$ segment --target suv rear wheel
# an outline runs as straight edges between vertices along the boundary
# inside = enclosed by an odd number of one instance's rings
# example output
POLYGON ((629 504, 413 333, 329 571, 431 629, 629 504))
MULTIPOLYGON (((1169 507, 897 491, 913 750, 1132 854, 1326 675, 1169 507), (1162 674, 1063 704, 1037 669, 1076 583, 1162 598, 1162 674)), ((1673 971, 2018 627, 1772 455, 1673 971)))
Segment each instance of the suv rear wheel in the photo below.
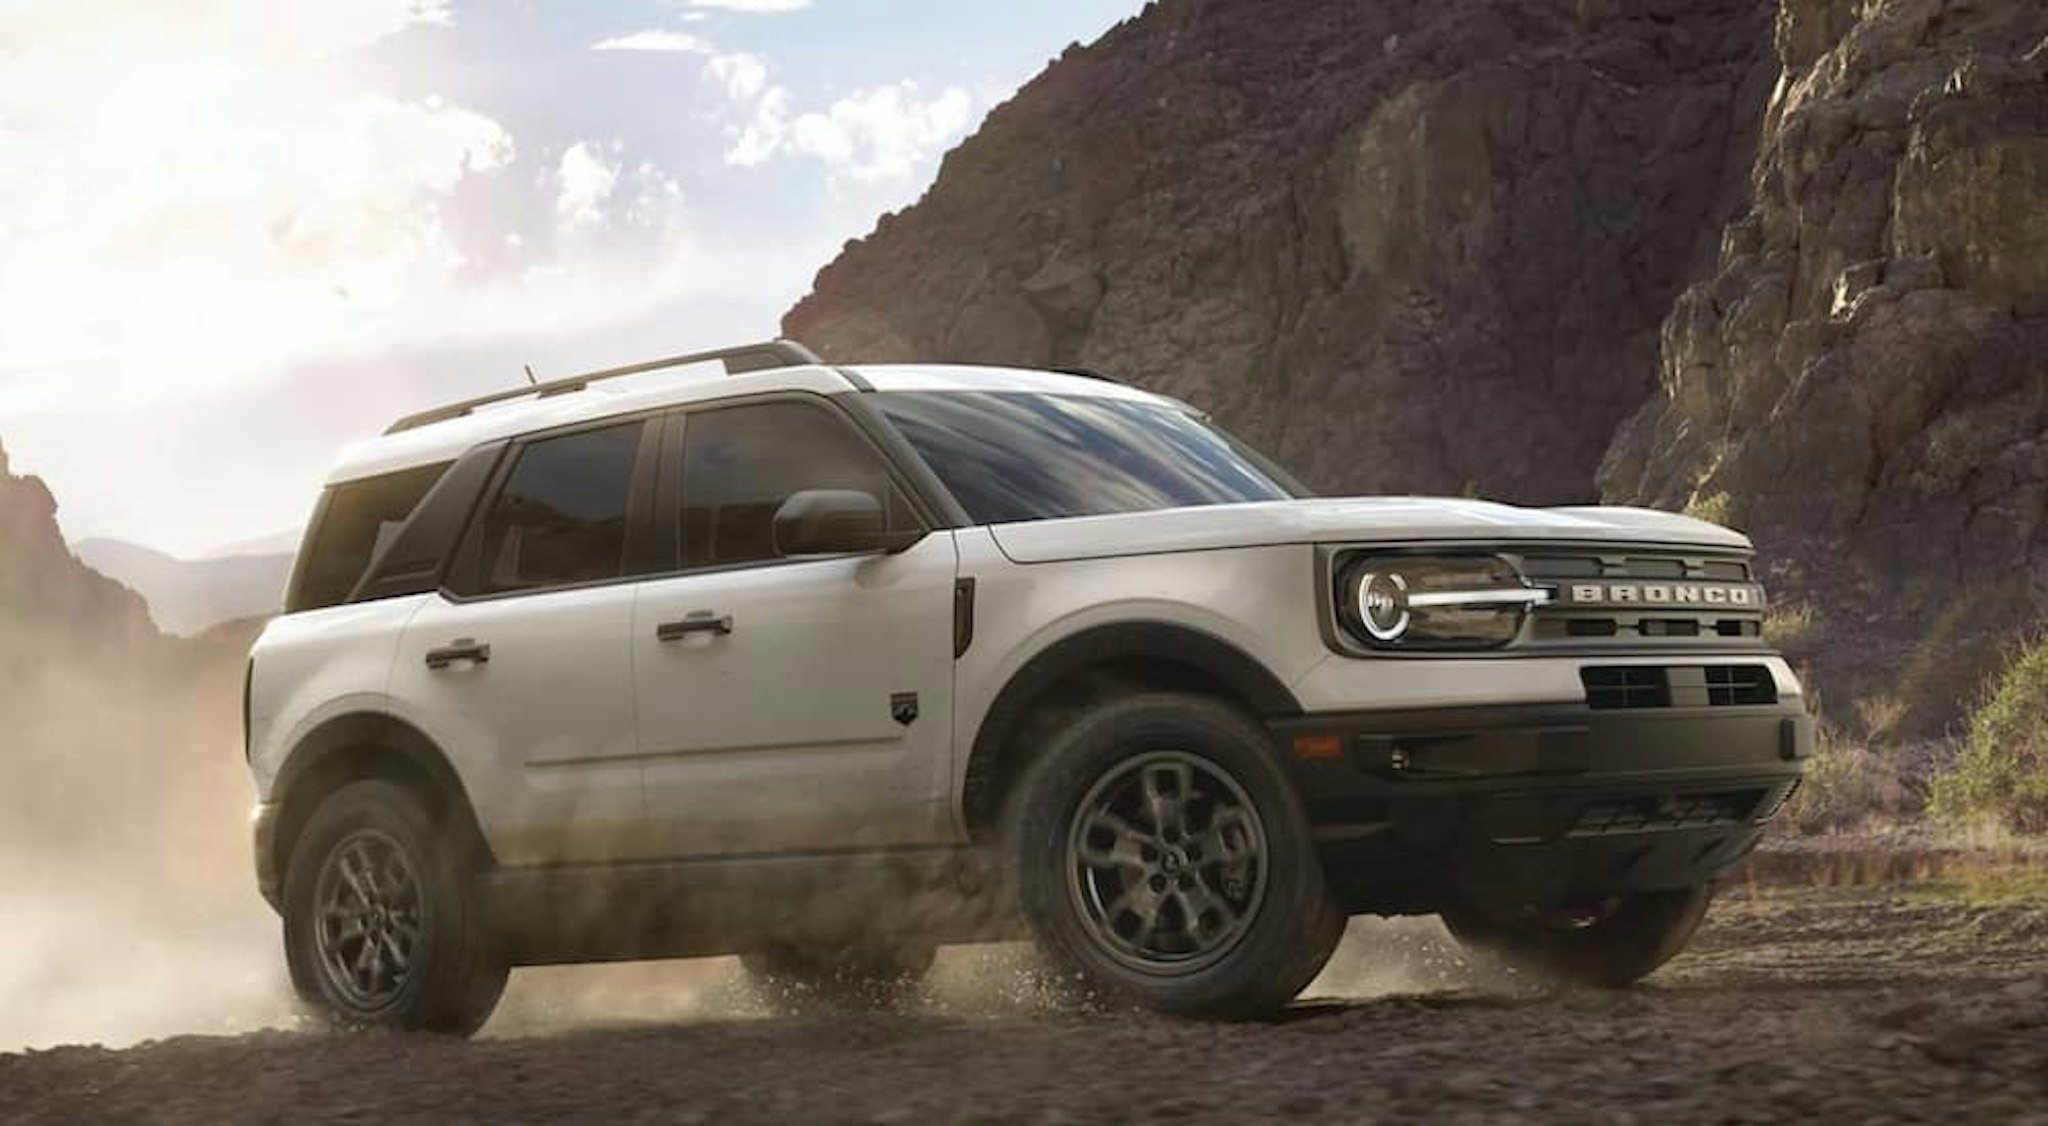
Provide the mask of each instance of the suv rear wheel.
POLYGON ((284 936, 289 973, 299 996, 341 1027, 383 1027, 467 1035, 481 1026, 494 1008, 508 977, 507 965, 495 952, 474 884, 479 845, 467 833, 437 826, 418 797, 404 787, 381 781, 363 781, 340 788, 319 804, 292 853, 284 891, 284 936))
POLYGON ((1680 952, 1701 923, 1714 892, 1711 886, 1621 896, 1577 911, 1559 911, 1516 917, 1468 909, 1446 910, 1442 916, 1447 927, 1462 946, 1497 968, 1572 985, 1619 988, 1644 978, 1680 952))
POLYGON ((1207 697, 1150 693, 1101 704, 1060 733, 1020 784, 1008 822, 1010 859, 1025 917, 1054 967, 1085 979, 1100 994, 1173 1014, 1225 1019, 1262 1017, 1284 1006, 1320 971, 1341 936, 1345 921, 1327 889, 1305 817, 1262 729, 1236 709, 1207 697))

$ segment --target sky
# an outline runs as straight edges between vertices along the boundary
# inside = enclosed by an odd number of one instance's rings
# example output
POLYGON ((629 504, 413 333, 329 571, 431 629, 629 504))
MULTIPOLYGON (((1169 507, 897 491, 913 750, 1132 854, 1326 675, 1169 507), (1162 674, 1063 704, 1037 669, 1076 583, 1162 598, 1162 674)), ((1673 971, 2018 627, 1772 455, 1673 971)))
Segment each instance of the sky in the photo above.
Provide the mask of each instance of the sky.
POLYGON ((944 153, 1072 42, 1090 42, 1143 5, 1137 0, 0 0, 0 403, 0 438, 15 471, 44 477, 68 539, 113 536, 192 558, 300 527, 335 454, 407 412, 519 384, 529 363, 542 378, 768 336, 840 246, 924 193, 944 153))

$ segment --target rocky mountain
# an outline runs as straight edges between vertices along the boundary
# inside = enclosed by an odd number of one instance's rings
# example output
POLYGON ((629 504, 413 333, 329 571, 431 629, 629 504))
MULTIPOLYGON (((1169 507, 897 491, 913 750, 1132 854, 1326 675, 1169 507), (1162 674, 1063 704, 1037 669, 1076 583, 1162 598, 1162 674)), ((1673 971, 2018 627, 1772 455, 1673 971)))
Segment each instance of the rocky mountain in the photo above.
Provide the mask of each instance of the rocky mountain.
POLYGON ((154 626, 141 596, 81 563, 65 545, 55 520, 56 503, 40 479, 12 475, 4 450, 0 452, 0 671, 0 716, 7 717, 0 755, 7 783, 0 787, 0 862, 8 866, 14 903, 37 892, 89 900, 153 903, 179 886, 216 885, 228 871, 246 883, 243 855, 249 785, 240 755, 238 702, 243 661, 255 630, 249 625, 223 627, 196 639, 167 638, 154 626), (85 870, 99 873, 89 895, 75 881, 85 870))
POLYGON ((2032 0, 1411 0, 1161 0, 1090 47, 1073 47, 947 158, 932 191, 826 266, 783 328, 830 357, 1087 365, 1192 400, 1331 492, 1467 492, 1531 504, 1596 499, 1700 507, 1756 534, 1780 592, 1800 607, 1785 632, 1845 722, 1912 735, 1947 725, 2008 639, 2032 627, 2048 594, 2039 545, 2043 372, 2038 333, 2048 221, 2041 68, 2048 9, 2032 0))
POLYGON ((1090 47, 1072 49, 948 157, 930 195, 828 265, 786 328, 827 355, 1087 365, 1197 401, 1325 490, 1467 491, 1532 502, 1585 499, 1612 431, 1654 390, 1658 325, 1687 281, 1710 261, 1719 220, 1734 212, 1770 86, 1770 5, 1754 0, 1560 4, 1557 0, 1296 0, 1283 13, 1255 0, 1166 0, 1090 47))
POLYGON ((220 555, 193 559, 178 558, 143 546, 113 539, 95 538, 78 541, 72 548, 80 561, 142 595, 157 626, 169 633, 188 637, 225 622, 274 615, 281 609, 294 557, 291 551, 220 555))

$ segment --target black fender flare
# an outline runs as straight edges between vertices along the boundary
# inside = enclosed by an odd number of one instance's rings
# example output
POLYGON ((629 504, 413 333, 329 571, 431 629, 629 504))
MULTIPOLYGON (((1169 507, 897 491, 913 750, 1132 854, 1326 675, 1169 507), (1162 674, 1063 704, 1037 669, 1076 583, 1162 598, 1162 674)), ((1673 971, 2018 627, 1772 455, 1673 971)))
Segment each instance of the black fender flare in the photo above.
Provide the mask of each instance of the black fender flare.
POLYGON ((325 720, 296 742, 269 791, 275 820, 267 842, 259 841, 256 859, 259 887, 275 905, 292 849, 315 803, 311 801, 341 784, 373 776, 408 775, 427 785, 440 800, 436 816, 460 818, 483 839, 465 785, 439 746, 416 726, 387 713, 351 712, 325 720))
POLYGON ((1091 627, 1054 642, 1028 660, 1001 689, 977 728, 962 780, 962 813, 970 828, 988 823, 1005 746, 1021 721, 1046 694, 1072 678, 1094 669, 1136 665, 1187 671, 1224 689, 1258 718, 1292 717, 1303 712, 1299 700, 1268 668, 1234 644, 1195 627, 1159 621, 1131 621, 1091 627))

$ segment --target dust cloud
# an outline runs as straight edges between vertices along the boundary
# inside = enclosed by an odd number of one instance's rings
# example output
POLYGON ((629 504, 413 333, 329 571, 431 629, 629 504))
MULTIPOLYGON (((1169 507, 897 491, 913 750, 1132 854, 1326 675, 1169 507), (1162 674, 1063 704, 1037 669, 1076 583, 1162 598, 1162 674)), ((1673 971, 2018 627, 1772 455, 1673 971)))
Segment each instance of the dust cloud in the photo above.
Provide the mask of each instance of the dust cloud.
MULTIPOLYGON (((193 642, 159 639, 0 670, 0 932, 0 1052, 73 1043, 119 1046, 179 1034, 227 1034, 304 1025, 284 974, 278 920, 254 889, 248 819, 254 798, 242 754, 239 711, 243 657, 254 631, 250 628, 193 642)), ((779 1010, 751 984, 737 958, 518 970, 485 1036, 526 1036, 618 1025, 763 1018, 779 1010)), ((1348 999, 1465 988, 1457 952, 1435 921, 1358 921, 1309 996, 1348 999)), ((1027 945, 948 948, 910 1006, 915 1011, 963 1017, 1027 1017, 1060 1007, 1027 945)))
POLYGON ((0 765, 0 993, 0 1051, 80 1041, 116 1046, 177 1033, 238 1031, 290 1022, 292 1011, 276 951, 276 922, 255 891, 247 830, 253 796, 241 753, 239 726, 240 658, 251 629, 192 643, 151 636, 83 641, 78 637, 9 637, 9 651, 41 654, 41 661, 11 660, 0 679, 0 765))

